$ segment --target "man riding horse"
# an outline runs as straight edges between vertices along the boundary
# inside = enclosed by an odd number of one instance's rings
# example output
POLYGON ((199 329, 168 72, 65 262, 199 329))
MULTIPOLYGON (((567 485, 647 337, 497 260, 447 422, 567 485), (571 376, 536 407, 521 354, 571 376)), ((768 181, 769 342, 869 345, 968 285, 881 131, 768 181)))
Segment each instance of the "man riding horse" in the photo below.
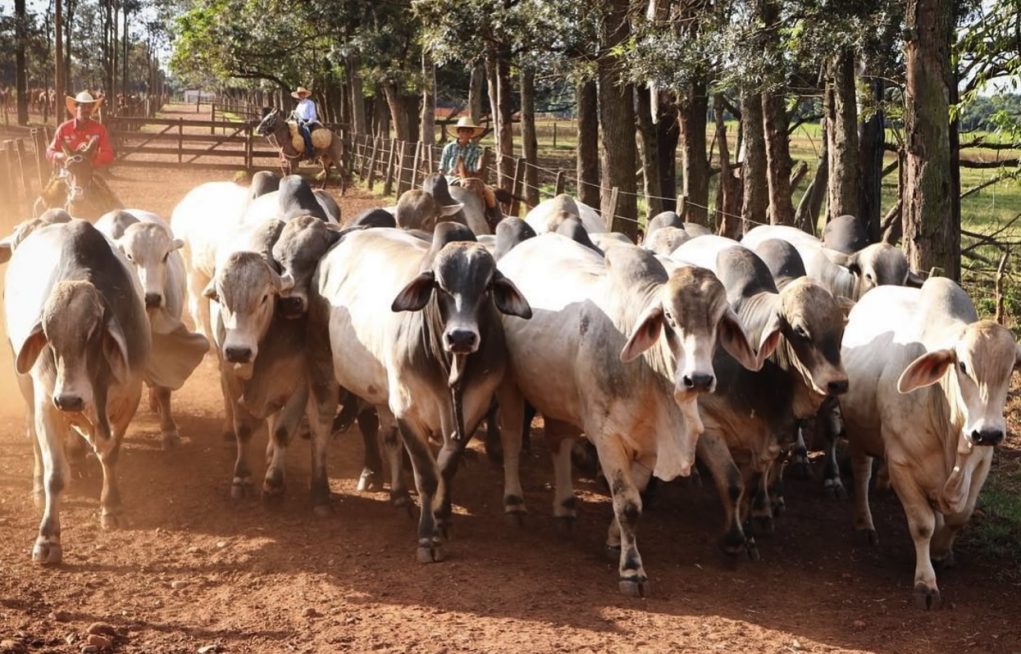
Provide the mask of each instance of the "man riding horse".
POLYGON ((478 177, 482 164, 482 151, 476 140, 486 129, 474 125, 469 117, 461 117, 456 124, 457 139, 447 144, 442 151, 439 167, 440 173, 446 176, 449 184, 471 189, 485 201, 487 217, 498 222, 502 217, 498 208, 496 195, 493 188, 487 185, 478 177))
POLYGON ((75 217, 96 218, 112 209, 121 207, 120 203, 102 179, 94 175, 95 171, 109 165, 114 160, 114 153, 105 126, 92 118, 94 112, 101 104, 104 98, 94 98, 88 91, 82 91, 74 97, 67 96, 65 103, 68 111, 74 117, 60 125, 46 151, 47 158, 58 170, 43 191, 37 203, 37 212, 53 207, 64 207, 75 217))
POLYGON ((310 90, 300 86, 290 95, 299 101, 292 114, 297 123, 299 131, 305 144, 305 158, 310 161, 314 160, 314 150, 311 133, 312 128, 317 122, 317 113, 315 103, 311 98, 310 90))

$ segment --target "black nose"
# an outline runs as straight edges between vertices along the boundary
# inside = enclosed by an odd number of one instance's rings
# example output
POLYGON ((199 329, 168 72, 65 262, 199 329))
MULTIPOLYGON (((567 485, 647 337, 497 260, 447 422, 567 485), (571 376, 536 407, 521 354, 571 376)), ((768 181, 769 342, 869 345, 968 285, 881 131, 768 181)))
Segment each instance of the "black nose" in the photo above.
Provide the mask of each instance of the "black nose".
POLYGON ((83 399, 79 396, 71 394, 61 394, 53 397, 53 403, 59 410, 69 412, 77 412, 82 410, 84 406, 83 399))
POLYGON ((838 395, 846 393, 849 387, 849 382, 846 380, 832 381, 828 383, 827 388, 828 393, 832 395, 838 395))
POLYGON ((971 433, 971 438, 974 444, 984 446, 995 446, 1002 442, 1004 435, 1002 430, 994 429, 985 429, 983 430, 976 430, 971 433))
POLYGON ((446 339, 448 348, 451 352, 458 353, 464 353, 471 352, 475 347, 477 340, 477 336, 474 331, 462 330, 453 330, 446 333, 446 339))
POLYGON ((708 391, 712 386, 715 377, 711 374, 697 373, 689 376, 687 375, 683 376, 683 381, 686 387, 691 390, 702 391, 708 391))
POLYGON ((304 310, 304 306, 300 297, 292 296, 288 297, 279 298, 279 308, 286 317, 296 317, 301 315, 304 310))
POLYGON ((158 308, 162 303, 162 295, 157 293, 145 293, 145 304, 146 308, 158 308))
POLYGON ((227 360, 232 363, 246 363, 250 361, 252 353, 250 348, 244 347, 227 347, 225 350, 225 356, 227 360))

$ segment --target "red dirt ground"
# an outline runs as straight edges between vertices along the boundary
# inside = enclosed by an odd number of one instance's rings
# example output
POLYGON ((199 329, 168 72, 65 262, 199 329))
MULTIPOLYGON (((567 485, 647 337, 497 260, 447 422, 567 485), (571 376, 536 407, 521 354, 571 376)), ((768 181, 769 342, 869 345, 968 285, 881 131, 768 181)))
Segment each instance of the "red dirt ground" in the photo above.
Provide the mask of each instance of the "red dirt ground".
MULTIPOLYGON (((605 557, 602 545, 612 512, 605 493, 592 480, 580 480, 579 521, 572 538, 559 537, 551 517, 550 465, 540 438, 522 471, 530 513, 523 528, 506 523, 501 511, 502 474, 477 449, 455 481, 457 515, 445 562, 426 566, 415 562, 415 521, 390 507, 384 494, 355 491, 362 447, 353 432, 336 439, 330 460, 334 513, 317 519, 308 503, 308 443, 294 443, 286 498, 273 507, 255 499, 231 501, 229 488, 234 446, 220 439, 221 402, 212 359, 208 358, 173 401, 184 444, 175 452, 160 451, 157 420, 143 405, 130 428, 120 466, 127 527, 106 533, 98 525, 99 475, 73 483, 62 511, 64 564, 56 569, 40 569, 29 560, 39 516, 30 499, 32 460, 7 349, 3 348, 0 418, 0 642, 0 651, 81 652, 85 629, 97 620, 118 629, 113 651, 159 653, 208 651, 239 652, 859 652, 1021 652, 1021 586, 1017 570, 977 555, 965 536, 958 548, 959 567, 939 573, 947 608, 925 613, 911 603, 913 552, 900 507, 891 495, 873 500, 881 544, 873 549, 853 544, 850 503, 824 499, 818 482, 789 482, 787 506, 773 537, 760 539, 761 561, 729 563, 716 550, 722 514, 712 486, 666 485, 642 519, 638 541, 652 584, 652 597, 633 601, 617 594, 616 564, 605 557)), ((217 178, 208 173, 120 169, 111 183, 126 204, 167 214, 190 187, 217 178)), ((341 201, 346 216, 375 203, 357 192, 341 201)), ((1016 457, 1020 441, 1014 434, 1000 457, 1016 457)))

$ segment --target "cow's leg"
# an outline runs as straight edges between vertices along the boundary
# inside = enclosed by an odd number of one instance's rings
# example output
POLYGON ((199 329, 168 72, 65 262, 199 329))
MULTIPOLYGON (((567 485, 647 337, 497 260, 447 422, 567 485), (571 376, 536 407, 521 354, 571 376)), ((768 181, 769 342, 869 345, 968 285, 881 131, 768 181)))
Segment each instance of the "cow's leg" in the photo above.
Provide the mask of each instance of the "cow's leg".
POLYGON ((826 454, 824 460, 824 489, 829 496, 839 499, 847 499, 847 491, 842 481, 837 456, 837 443, 843 430, 843 426, 838 403, 827 398, 818 413, 816 423, 816 431, 818 440, 823 444, 826 454))
POLYGON ((279 412, 269 420, 269 441, 272 445, 272 456, 269 461, 263 483, 263 499, 272 499, 282 497, 285 487, 286 451, 301 422, 301 418, 305 411, 308 400, 307 386, 303 385, 294 392, 279 412))
POLYGON ((59 516, 60 496, 69 479, 70 471, 63 449, 68 430, 62 416, 56 415, 56 410, 47 406, 45 395, 36 398, 35 412, 35 429, 43 467, 42 473, 45 496, 42 519, 32 553, 33 562, 43 565, 59 564, 62 559, 61 534, 59 516))
POLYGON ((220 360, 219 365, 221 369, 221 386, 224 408, 224 419, 222 429, 222 437, 224 441, 234 440, 235 436, 235 408, 230 388, 230 384, 226 373, 222 370, 226 364, 220 360))
POLYGON ((639 491, 632 478, 631 471, 632 464, 618 436, 603 436, 594 440, 603 472, 610 484, 614 513, 615 526, 611 526, 610 535, 607 544, 608 548, 620 547, 619 566, 619 589, 625 594, 632 596, 646 596, 649 591, 649 583, 638 550, 636 532, 642 509, 642 502, 639 491), (614 532, 619 533, 619 542, 614 542, 614 532))
POLYGON ((170 388, 156 387, 151 389, 157 405, 160 419, 161 441, 163 450, 174 449, 180 445, 181 441, 176 422, 173 418, 171 410, 171 392, 170 388))
POLYGON ((337 413, 338 397, 338 387, 333 376, 332 363, 327 361, 317 365, 311 356, 308 359, 310 378, 310 392, 306 409, 312 436, 311 494, 314 512, 318 515, 325 515, 329 513, 330 490, 327 469, 327 448, 332 435, 333 421, 337 413))
POLYGON ((202 294, 209 280, 193 271, 187 275, 187 296, 189 311, 196 329, 202 333, 213 347, 215 342, 212 336, 209 300, 202 294))
POLYGON ((909 531, 915 546, 916 558, 914 581, 914 595, 916 604, 921 608, 929 609, 940 606, 941 600, 935 573, 930 556, 930 546, 936 524, 935 515, 925 492, 915 483, 909 466, 899 465, 888 461, 891 483, 904 509, 908 521, 909 531))
POLYGON ((796 420, 794 430, 794 443, 791 450, 791 463, 790 468, 793 475, 799 479, 808 479, 810 476, 810 466, 808 456, 808 450, 804 435, 804 430, 806 426, 804 420, 796 420))
POLYGON ((423 563, 443 561, 441 538, 438 528, 442 480, 431 452, 424 436, 420 437, 408 422, 398 418, 397 424, 405 446, 409 453, 414 471, 416 486, 420 500, 420 516, 418 528, 418 541, 417 552, 418 560, 423 563))
POLYGON ((735 555, 742 551, 747 551, 750 558, 755 559, 759 558, 756 544, 753 537, 746 537, 742 524, 740 508, 744 502, 745 486, 742 476, 722 438, 710 432, 705 432, 699 438, 697 444, 697 456, 710 471, 720 495, 725 515, 725 529, 722 544, 724 551, 728 554, 735 555))
POLYGON ((774 520, 769 492, 769 479, 772 466, 768 466, 766 471, 749 471, 746 481, 746 487, 755 489, 751 500, 750 521, 754 523, 755 531, 761 534, 771 534, 774 530, 774 520))
POLYGON ((266 421, 254 418, 239 406, 234 406, 234 428, 237 450, 232 480, 231 495, 235 500, 251 495, 253 487, 249 455, 251 441, 257 430, 265 429, 266 421))
MULTIPOLYGON (((375 408, 366 404, 356 416, 364 447, 363 467, 357 486, 357 491, 377 491, 382 490, 382 471, 383 467, 379 443, 379 433, 380 421, 375 408)), ((392 438, 396 440, 395 434, 392 438)))
POLYGON ((519 475, 522 426, 524 407, 524 399, 519 390, 511 381, 505 380, 497 389, 500 425, 500 438, 502 447, 504 476, 504 492, 503 496, 504 512, 520 523, 524 515, 527 511, 519 475))
POLYGON ((579 431, 569 424, 545 418, 544 423, 545 436, 552 456, 555 476, 554 487, 553 513, 558 522, 559 528, 565 532, 571 532, 576 518, 576 499, 573 492, 572 465, 571 455, 575 441, 579 435, 579 431))
POLYGON ((112 434, 107 440, 102 436, 98 436, 94 445, 96 453, 102 467, 103 477, 103 483, 100 500, 101 514, 101 526, 105 529, 114 529, 121 526, 122 505, 116 471, 116 465, 119 458, 120 447, 129 422, 125 419, 122 424, 114 425, 112 434))
POLYGON ((972 473, 971 484, 965 504, 960 512, 944 516, 938 521, 931 545, 931 558, 933 562, 945 567, 950 567, 954 565, 953 545, 957 532, 968 523, 973 513, 979 492, 984 485, 989 472, 992 457, 990 452, 972 473))
POLYGON ((440 488, 439 515, 438 525, 441 533, 445 538, 449 538, 452 525, 452 483, 465 449, 476 431, 482 416, 472 417, 466 417, 467 420, 475 420, 471 423, 464 422, 464 440, 457 440, 455 431, 454 418, 452 414, 441 417, 441 427, 444 437, 444 441, 437 458, 437 464, 443 483, 440 488))
POLYGON ((854 501, 854 528, 858 534, 862 534, 862 540, 874 545, 878 543, 878 537, 875 529, 868 498, 869 483, 872 472, 872 457, 871 457, 853 447, 851 452, 855 494, 854 501))
POLYGON ((410 515, 411 509, 411 500, 403 469, 404 451, 401 438, 395 420, 388 410, 378 409, 378 413, 381 429, 383 452, 389 469, 390 481, 390 500, 392 505, 397 508, 406 508, 410 515))
POLYGON ((484 445, 485 452, 490 461, 495 464, 502 464, 503 460, 503 455, 501 438, 500 433, 500 414, 499 407, 495 394, 486 416, 486 431, 484 445))

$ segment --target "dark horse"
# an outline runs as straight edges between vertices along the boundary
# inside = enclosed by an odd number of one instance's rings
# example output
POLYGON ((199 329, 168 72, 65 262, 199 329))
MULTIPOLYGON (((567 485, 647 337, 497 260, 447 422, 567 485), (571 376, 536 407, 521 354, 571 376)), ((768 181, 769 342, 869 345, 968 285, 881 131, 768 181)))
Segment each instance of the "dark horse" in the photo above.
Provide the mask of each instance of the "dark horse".
POLYGON ((123 208, 123 205, 101 178, 97 176, 91 162, 91 156, 98 139, 94 138, 75 152, 64 149, 65 158, 61 166, 43 189, 35 202, 34 212, 37 217, 49 208, 64 208, 72 217, 93 220, 114 209, 123 208))
MULTIPOLYGON (((282 171, 285 176, 294 173, 304 155, 304 146, 296 148, 287 122, 280 110, 272 109, 266 113, 256 130, 259 134, 266 137, 279 151, 282 171)), ((325 188, 327 181, 330 167, 335 165, 340 175, 340 187, 342 196, 351 177, 342 164, 343 148, 339 135, 323 127, 313 127, 313 143, 318 139, 319 133, 326 132, 331 136, 329 143, 326 147, 314 147, 314 155, 322 166, 322 172, 316 177, 321 178, 321 188, 325 188)))

